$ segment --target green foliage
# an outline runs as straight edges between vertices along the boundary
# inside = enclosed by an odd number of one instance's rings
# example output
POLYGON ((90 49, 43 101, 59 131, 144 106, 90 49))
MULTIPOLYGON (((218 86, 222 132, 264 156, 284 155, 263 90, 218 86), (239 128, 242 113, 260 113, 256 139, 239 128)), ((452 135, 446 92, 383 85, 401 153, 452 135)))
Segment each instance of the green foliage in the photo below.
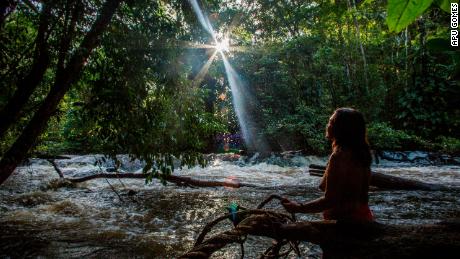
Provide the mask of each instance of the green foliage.
MULTIPOLYGON (((255 97, 249 108, 249 115, 258 127, 258 134, 267 138, 273 151, 303 149, 323 155, 330 149, 324 135, 327 119, 336 108, 345 106, 357 108, 364 113, 369 123, 369 139, 373 147, 379 149, 425 149, 455 152, 458 148, 460 113, 458 106, 459 92, 460 53, 448 45, 448 13, 429 7, 435 5, 447 11, 448 1, 441 0, 367 1, 355 6, 355 1, 241 1, 213 0, 204 2, 215 28, 222 32, 231 27, 231 44, 238 45, 237 50, 226 54, 248 86, 247 91, 255 97)), ((65 97, 47 130, 37 143, 36 151, 50 153, 103 153, 113 157, 121 152, 147 161, 145 172, 150 174, 149 180, 170 174, 177 166, 173 159, 181 159, 182 166, 205 163, 200 153, 213 151, 215 134, 240 131, 233 107, 231 93, 219 55, 200 83, 193 80, 212 53, 213 48, 189 48, 190 44, 213 43, 211 39, 201 27, 187 1, 159 1, 135 0, 123 5, 101 40, 101 46, 94 50, 80 79, 65 97)), ((0 107, 4 106, 14 92, 17 81, 29 71, 33 58, 33 49, 38 23, 38 16, 22 3, 1 28, 0 107)), ((42 84, 32 97, 23 113, 23 117, 0 143, 1 153, 9 147, 43 99, 57 71, 49 69, 42 84)), ((53 65, 57 63, 60 36, 63 32, 64 1, 56 1, 59 12, 53 13, 54 30, 50 35, 50 52, 53 65)), ((91 21, 85 15, 77 27, 76 37, 81 38, 91 21)), ((100 1, 88 1, 88 5, 100 6, 100 1)))
POLYGON ((449 3, 458 3, 458 0, 450 1, 452 0, 389 0, 387 6, 387 23, 390 31, 396 32, 396 33, 400 32, 413 22, 427 10, 433 3, 440 7, 443 11, 450 13, 451 8, 449 3))
POLYGON ((443 10, 446 12, 450 13, 451 9, 451 3, 458 3, 458 0, 435 0, 434 2, 443 10))
MULTIPOLYGON (((298 141, 297 146, 292 146, 288 149, 298 149, 303 148, 312 153, 325 154, 329 149, 329 147, 325 137, 325 126, 327 122, 327 115, 305 105, 300 105, 292 115, 285 116, 278 120, 269 121, 265 131, 268 136, 273 139, 280 139, 287 142, 288 137, 297 136, 301 139, 294 139, 298 141)), ((286 143, 278 143, 283 147, 286 143)))
POLYGON ((411 147, 417 146, 420 147, 423 142, 422 140, 416 137, 411 135, 406 132, 401 130, 397 130, 393 128, 387 123, 373 123, 368 126, 368 139, 370 144, 373 149, 382 150, 407 150, 411 147))
POLYGON ((433 0, 389 0, 387 7, 387 23, 390 31, 399 32, 405 28, 420 16, 432 4, 433 0))
POLYGON ((438 146, 441 151, 447 153, 456 154, 456 155, 460 154, 460 139, 456 138, 443 136, 439 136, 436 140, 438 146))

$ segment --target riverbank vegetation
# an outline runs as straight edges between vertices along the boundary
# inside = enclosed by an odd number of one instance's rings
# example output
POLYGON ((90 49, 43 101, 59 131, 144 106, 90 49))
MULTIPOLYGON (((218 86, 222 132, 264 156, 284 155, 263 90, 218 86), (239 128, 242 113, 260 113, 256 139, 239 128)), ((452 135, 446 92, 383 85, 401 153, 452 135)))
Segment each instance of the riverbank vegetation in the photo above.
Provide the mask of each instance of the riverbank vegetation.
MULTIPOLYGON (((171 171, 171 156, 182 157, 184 164, 195 163, 199 153, 245 148, 240 140, 233 147, 227 145, 236 138, 241 139, 240 128, 225 68, 211 36, 200 24, 189 1, 107 1, 54 0, 50 1, 3 1, 1 22, 0 101, 2 124, 0 128, 1 169, 10 168, 31 153, 104 153, 110 155, 128 153, 160 166, 164 172, 171 171)), ((329 116, 336 107, 351 106, 363 112, 368 122, 369 139, 373 148, 380 150, 426 150, 459 154, 460 148, 460 118, 459 99, 460 51, 449 45, 449 13, 445 1, 421 1, 422 5, 401 7, 399 1, 251 1, 210 0, 197 2, 205 11, 218 35, 228 35, 230 47, 226 55, 245 84, 247 93, 254 97, 246 109, 259 138, 267 140, 269 151, 278 151, 303 149, 312 154, 327 154, 329 146, 324 137, 324 129, 329 116)))

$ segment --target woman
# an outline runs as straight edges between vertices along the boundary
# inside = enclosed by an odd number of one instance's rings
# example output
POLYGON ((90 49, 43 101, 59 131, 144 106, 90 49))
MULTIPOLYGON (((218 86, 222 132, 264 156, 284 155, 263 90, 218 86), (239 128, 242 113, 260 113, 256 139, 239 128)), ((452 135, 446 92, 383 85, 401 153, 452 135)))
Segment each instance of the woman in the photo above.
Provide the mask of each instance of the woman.
POLYGON ((325 192, 324 196, 318 199, 302 204, 284 199, 282 203, 286 210, 293 213, 312 213, 323 212, 324 219, 333 220, 356 220, 373 221, 373 216, 368 206, 368 193, 370 177, 370 167, 372 159, 369 146, 366 137, 366 131, 365 122, 362 114, 354 109, 348 108, 339 108, 334 113, 329 120, 326 132, 326 136, 332 143, 333 152, 330 157, 325 173, 319 186, 321 190, 325 192))

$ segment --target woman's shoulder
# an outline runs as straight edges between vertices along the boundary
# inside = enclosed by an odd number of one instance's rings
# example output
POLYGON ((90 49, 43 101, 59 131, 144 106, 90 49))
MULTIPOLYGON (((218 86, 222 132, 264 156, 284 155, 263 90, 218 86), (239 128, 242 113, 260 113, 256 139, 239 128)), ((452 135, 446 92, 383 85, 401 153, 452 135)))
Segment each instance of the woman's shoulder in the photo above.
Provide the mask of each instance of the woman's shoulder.
MULTIPOLYGON (((347 170, 351 168, 354 170, 359 167, 359 168, 363 168, 363 163, 359 160, 356 159, 356 155, 352 152, 352 150, 344 148, 337 148, 336 150, 335 148, 329 159, 329 165, 342 168, 342 169, 347 170)), ((364 166, 364 168, 368 168, 370 170, 370 166, 364 166)))
POLYGON ((336 148, 335 148, 330 156, 329 160, 346 160, 351 159, 353 155, 351 151, 350 150, 338 147, 336 148))

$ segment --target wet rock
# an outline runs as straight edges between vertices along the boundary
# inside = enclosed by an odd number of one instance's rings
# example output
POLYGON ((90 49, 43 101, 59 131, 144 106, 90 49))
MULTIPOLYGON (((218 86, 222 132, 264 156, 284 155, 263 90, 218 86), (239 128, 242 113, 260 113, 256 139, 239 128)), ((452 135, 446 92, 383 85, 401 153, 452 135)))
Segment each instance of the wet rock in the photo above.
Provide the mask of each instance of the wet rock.
POLYGON ((415 151, 383 151, 379 153, 380 158, 391 161, 402 162, 406 162, 415 163, 421 165, 430 165, 445 164, 449 164, 460 165, 460 158, 456 157, 446 154, 442 154, 433 152, 415 151))
POLYGON ((407 155, 403 152, 396 152, 386 151, 382 151, 380 155, 381 157, 381 158, 392 161, 399 161, 403 162, 404 161, 408 161, 407 155))
POLYGON ((407 153, 407 159, 410 161, 415 161, 419 160, 420 161, 425 160, 429 160, 429 154, 424 152, 418 151, 413 151, 415 152, 411 152, 407 153))

